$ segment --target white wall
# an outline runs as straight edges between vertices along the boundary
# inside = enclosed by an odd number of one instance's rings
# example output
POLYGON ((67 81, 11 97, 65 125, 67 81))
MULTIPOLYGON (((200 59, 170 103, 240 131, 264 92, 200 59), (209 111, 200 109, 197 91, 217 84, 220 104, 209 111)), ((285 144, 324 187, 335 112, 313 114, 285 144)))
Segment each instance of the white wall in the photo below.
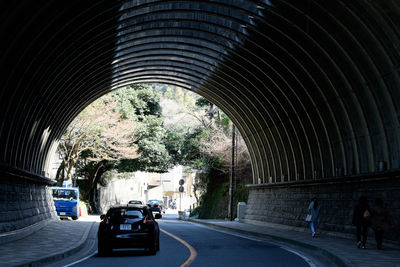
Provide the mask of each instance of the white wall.
POLYGON ((169 172, 160 174, 160 184, 162 184, 164 192, 165 191, 177 191, 179 187, 179 180, 182 179, 183 171, 183 166, 177 166, 172 169, 169 170, 169 172))
POLYGON ((163 200, 163 191, 161 186, 158 186, 148 190, 147 193, 147 195, 146 204, 148 200, 155 200, 153 199, 159 200, 163 200))
POLYGON ((176 193, 169 199, 176 199, 177 208, 181 210, 189 210, 190 207, 193 207, 196 200, 192 191, 192 187, 193 181, 188 181, 195 178, 195 172, 192 175, 184 174, 182 165, 172 169, 167 173, 162 174, 153 174, 142 172, 136 172, 132 178, 128 179, 114 179, 105 187, 98 186, 98 203, 100 211, 104 214, 113 204, 125 204, 130 200, 140 200, 146 204, 148 200, 152 199, 165 200, 165 206, 168 208, 167 197, 163 198, 164 192, 171 191, 176 193), (153 181, 155 175, 162 181, 162 185, 156 186, 148 190, 149 180, 153 181), (185 179, 184 190, 182 194, 178 193, 180 179, 185 179))
POLYGON ((108 210, 110 206, 117 204, 125 204, 132 200, 141 200, 144 204, 146 201, 147 179, 147 173, 137 172, 132 178, 128 179, 114 179, 105 187, 98 186, 98 191, 99 207, 101 212, 104 213, 108 210))
POLYGON ((176 206, 178 210, 189 210, 190 208, 192 209, 195 207, 196 199, 194 196, 190 197, 191 196, 184 193, 175 193, 173 197, 173 199, 176 199, 176 206))

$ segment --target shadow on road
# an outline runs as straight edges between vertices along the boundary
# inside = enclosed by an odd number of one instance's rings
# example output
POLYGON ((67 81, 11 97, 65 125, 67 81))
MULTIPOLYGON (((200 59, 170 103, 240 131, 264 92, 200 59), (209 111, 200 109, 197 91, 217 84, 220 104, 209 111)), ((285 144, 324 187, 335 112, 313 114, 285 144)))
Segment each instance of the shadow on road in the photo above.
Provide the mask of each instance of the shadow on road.
POLYGON ((125 249, 121 250, 113 250, 112 252, 105 256, 101 256, 98 254, 97 253, 95 257, 102 258, 107 258, 122 257, 126 257, 145 256, 150 256, 145 250, 141 249, 125 249))

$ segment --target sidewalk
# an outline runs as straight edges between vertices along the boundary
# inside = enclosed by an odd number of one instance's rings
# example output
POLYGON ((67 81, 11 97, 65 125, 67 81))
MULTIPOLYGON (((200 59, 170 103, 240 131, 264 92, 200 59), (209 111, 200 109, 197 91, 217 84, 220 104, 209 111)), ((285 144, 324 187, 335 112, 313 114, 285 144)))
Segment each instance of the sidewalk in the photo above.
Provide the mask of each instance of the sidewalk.
POLYGON ((84 247, 91 228, 97 225, 94 220, 85 220, 84 216, 77 221, 63 220, 53 220, 49 222, 41 229, 21 239, 5 243, 0 245, 0 266, 42 266, 52 262, 66 257, 72 255, 84 247))
POLYGON ((311 249, 319 253, 321 257, 327 257, 339 266, 386 267, 400 267, 400 249, 396 246, 390 246, 384 244, 384 251, 377 250, 375 241, 372 237, 367 240, 367 249, 358 249, 356 246, 356 241, 352 239, 331 236, 326 233, 317 233, 317 237, 313 239, 310 232, 305 229, 297 228, 269 223, 243 223, 234 221, 222 220, 189 219, 189 221, 206 225, 217 228, 229 230, 239 233, 251 235, 262 238, 266 238, 276 242, 290 244, 311 249))

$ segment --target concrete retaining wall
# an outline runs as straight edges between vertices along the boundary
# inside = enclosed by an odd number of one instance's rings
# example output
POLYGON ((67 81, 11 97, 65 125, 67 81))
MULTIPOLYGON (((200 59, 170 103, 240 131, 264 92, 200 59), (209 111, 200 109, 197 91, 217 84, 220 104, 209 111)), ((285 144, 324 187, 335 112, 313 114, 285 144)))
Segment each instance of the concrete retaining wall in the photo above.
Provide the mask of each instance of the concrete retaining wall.
POLYGON ((117 204, 125 204, 132 200, 139 200, 146 204, 147 198, 146 194, 147 190, 147 183, 148 177, 147 173, 142 172, 138 172, 129 179, 122 179, 114 178, 106 187, 98 186, 98 201, 97 205, 100 213, 106 213, 111 206, 117 204))
POLYGON ((53 219, 57 218, 50 187, 51 180, 50 180, 22 172, 17 170, 1 167, 0 170, 0 233, 18 230, 42 221, 48 219, 53 219))
POLYGON ((390 175, 390 177, 376 176, 318 180, 293 183, 288 183, 264 185, 249 185, 250 192, 246 210, 245 219, 248 220, 269 222, 287 225, 305 227, 304 220, 306 216, 308 206, 312 197, 316 196, 321 206, 321 210, 320 214, 321 218, 320 229, 328 231, 346 233, 354 233, 355 227, 351 225, 353 210, 360 196, 364 195, 368 197, 370 206, 372 207, 376 198, 382 198, 387 205, 391 215, 397 219, 397 229, 392 229, 385 234, 388 239, 400 241, 400 233, 399 229, 400 215, 400 176, 390 175))

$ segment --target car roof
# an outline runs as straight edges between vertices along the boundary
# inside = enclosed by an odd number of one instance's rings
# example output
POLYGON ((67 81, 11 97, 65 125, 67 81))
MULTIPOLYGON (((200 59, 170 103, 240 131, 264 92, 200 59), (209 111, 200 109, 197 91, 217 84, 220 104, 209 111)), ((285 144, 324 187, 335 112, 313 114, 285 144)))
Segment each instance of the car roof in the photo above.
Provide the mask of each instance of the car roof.
POLYGON ((133 208, 142 209, 146 209, 148 208, 147 205, 139 204, 117 204, 112 206, 111 205, 110 209, 114 209, 127 208, 133 208))

